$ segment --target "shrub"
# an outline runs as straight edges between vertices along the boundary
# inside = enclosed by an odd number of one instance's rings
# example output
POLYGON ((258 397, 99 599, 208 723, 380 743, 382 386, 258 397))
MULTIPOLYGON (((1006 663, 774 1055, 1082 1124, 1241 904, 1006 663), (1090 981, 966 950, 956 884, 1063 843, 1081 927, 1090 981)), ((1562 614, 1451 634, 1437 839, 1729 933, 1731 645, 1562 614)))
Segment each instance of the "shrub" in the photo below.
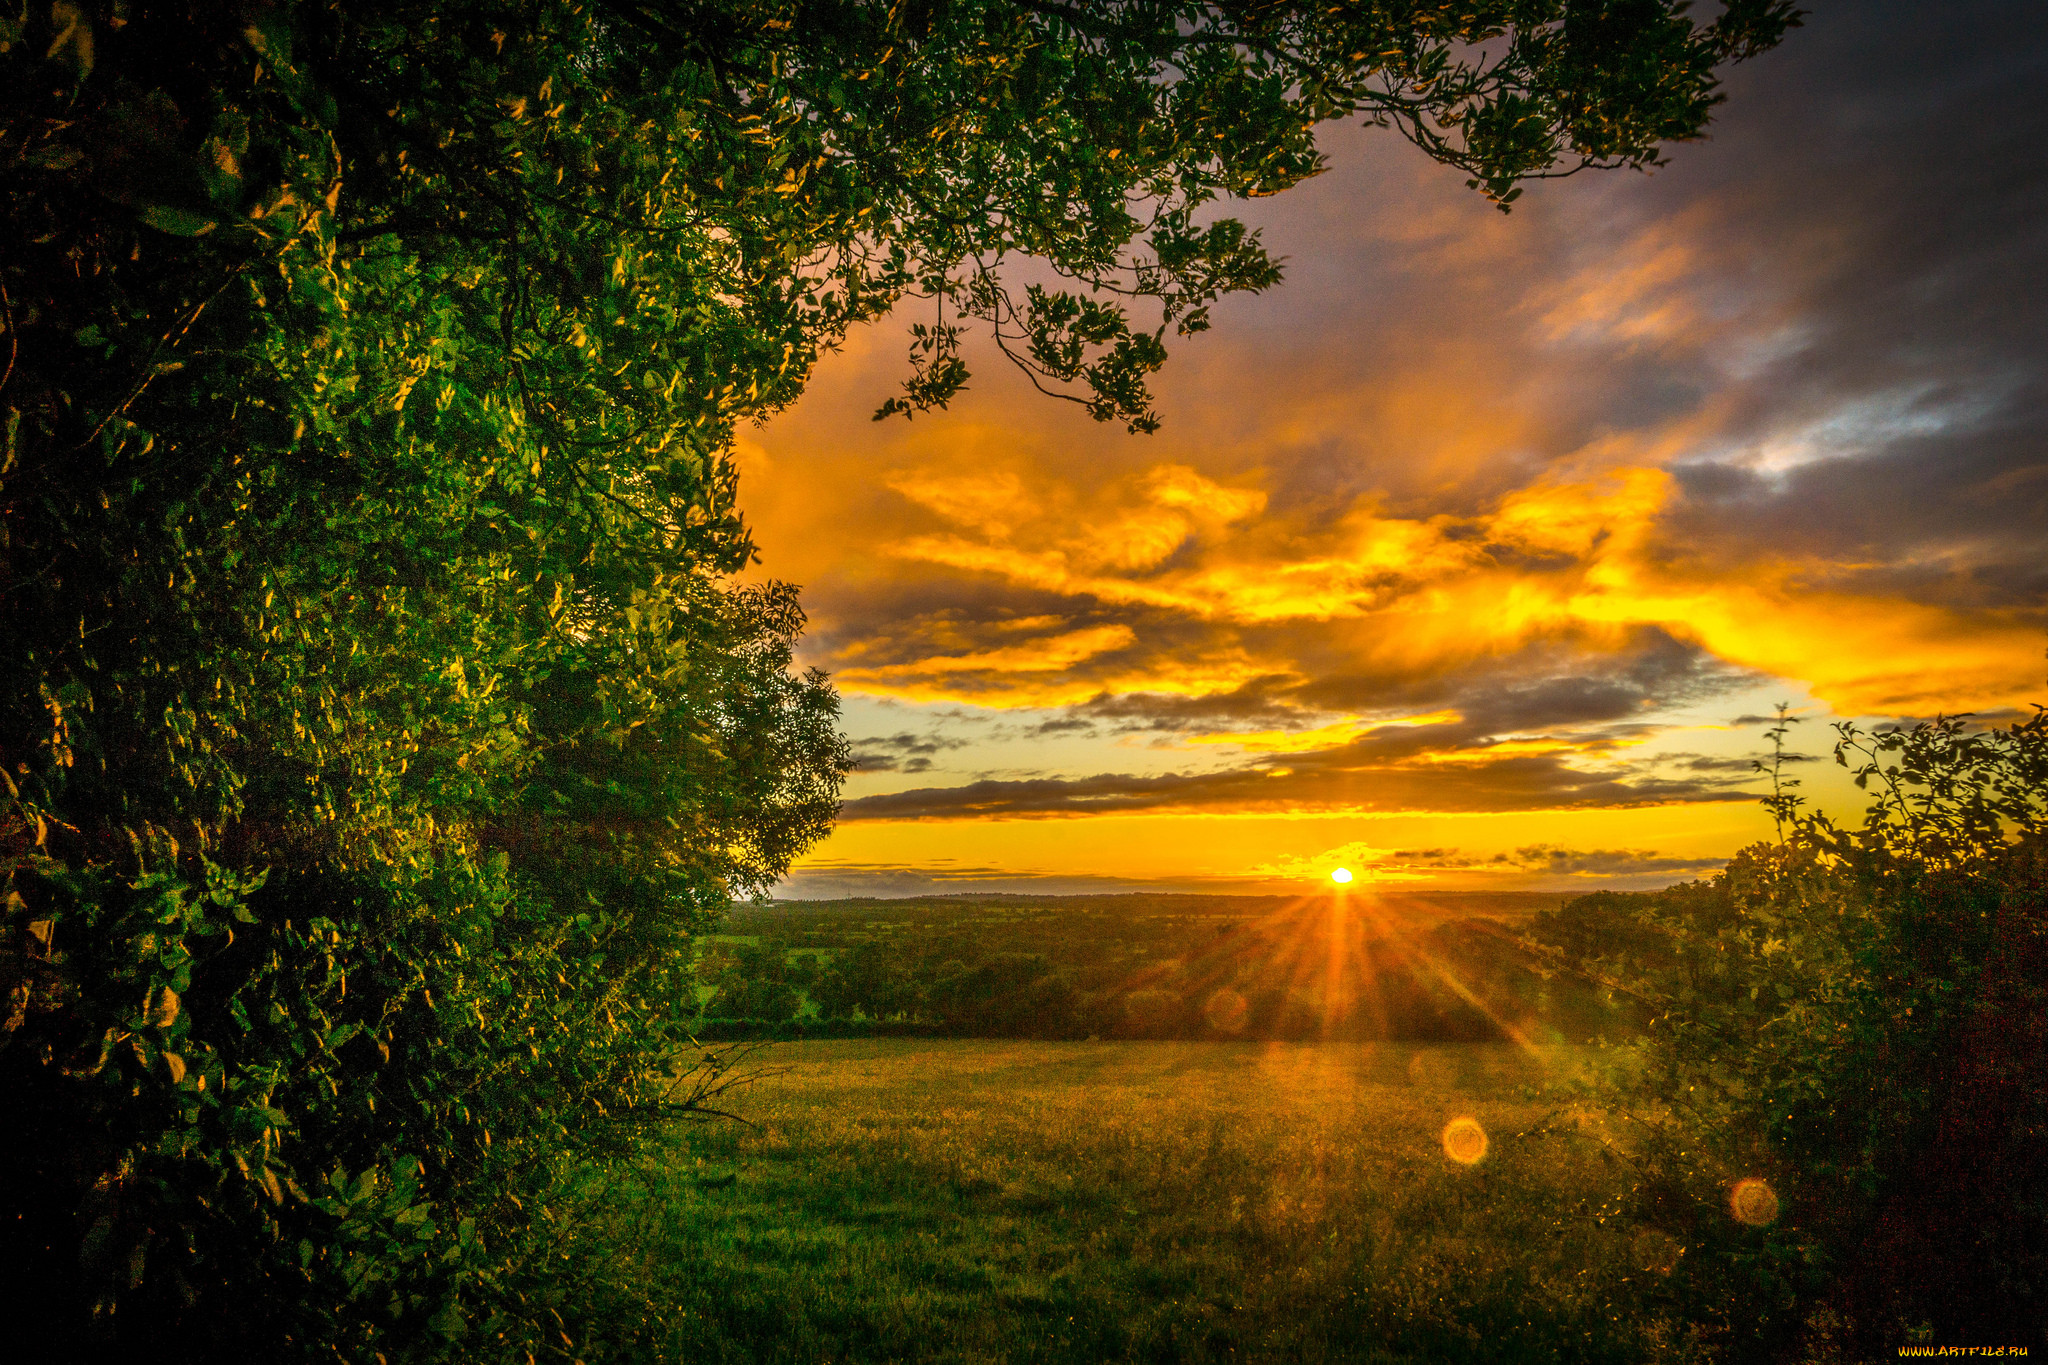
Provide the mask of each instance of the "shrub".
POLYGON ((1958 717, 1870 733, 1841 724, 1835 755, 1874 796, 1862 826, 1849 830, 1802 809, 1782 784, 1769 799, 1782 820, 1782 840, 1745 850, 1713 881, 1574 910, 1579 923, 1620 915, 1619 946, 1563 942, 1650 1015, 1634 1102, 1646 1136, 1639 1146, 1641 1214, 1690 1245, 1683 1263, 1694 1312, 1717 1326, 1731 1358, 1838 1352, 1860 1359, 1910 1341, 2040 1344, 2048 1315, 2048 1165, 2038 1160, 2048 1118, 2048 833, 2048 712, 2001 729, 1977 729, 1958 717))

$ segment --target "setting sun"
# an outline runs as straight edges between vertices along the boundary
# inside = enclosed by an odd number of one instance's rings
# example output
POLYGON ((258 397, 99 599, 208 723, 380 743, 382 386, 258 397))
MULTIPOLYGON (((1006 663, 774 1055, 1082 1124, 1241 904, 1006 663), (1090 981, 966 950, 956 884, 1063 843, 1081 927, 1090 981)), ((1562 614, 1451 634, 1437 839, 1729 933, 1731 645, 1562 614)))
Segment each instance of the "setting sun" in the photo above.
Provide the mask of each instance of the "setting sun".
POLYGON ((1353 874, 1348 868, 1340 867, 1331 872, 1330 877, 1333 882, 1340 885, 1350 883, 1353 879, 1353 874))

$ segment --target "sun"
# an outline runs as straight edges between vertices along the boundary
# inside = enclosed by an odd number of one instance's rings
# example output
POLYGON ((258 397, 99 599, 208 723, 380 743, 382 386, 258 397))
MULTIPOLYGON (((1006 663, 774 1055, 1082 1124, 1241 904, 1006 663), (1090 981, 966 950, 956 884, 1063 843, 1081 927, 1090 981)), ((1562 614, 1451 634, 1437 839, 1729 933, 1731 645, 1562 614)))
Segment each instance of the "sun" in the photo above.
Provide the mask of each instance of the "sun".
POLYGON ((1331 880, 1339 885, 1350 883, 1353 879, 1353 874, 1348 868, 1340 867, 1332 871, 1330 875, 1331 880))

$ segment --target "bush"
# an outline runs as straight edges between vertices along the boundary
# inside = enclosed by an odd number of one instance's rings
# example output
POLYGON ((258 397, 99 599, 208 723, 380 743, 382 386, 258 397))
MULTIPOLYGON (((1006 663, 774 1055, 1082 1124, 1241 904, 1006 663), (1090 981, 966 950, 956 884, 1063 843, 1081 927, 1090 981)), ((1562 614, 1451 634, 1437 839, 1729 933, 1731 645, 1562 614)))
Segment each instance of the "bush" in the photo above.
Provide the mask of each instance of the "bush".
POLYGON ((1651 1018, 1633 1101, 1647 1136, 1638 1148, 1640 1213, 1689 1245, 1682 1278, 1699 1319, 1715 1324, 1731 1359, 1838 1353, 1858 1360, 1912 1341, 2041 1344, 2048 1319, 2048 1166, 2038 1158, 2048 1121, 2048 841, 2048 712, 2001 730, 1976 729, 1957 717, 1871 734, 1840 725, 1836 756, 1875 797, 1859 829, 1805 813, 1782 784, 1770 799, 1782 821, 1782 840, 1742 851, 1719 878, 1661 894, 1569 907, 1562 923, 1620 918, 1626 931, 1605 947, 1557 934, 1558 946, 1632 998, 1651 1018))
POLYGON ((791 589, 732 582, 751 552, 733 502, 732 422, 789 396, 786 300, 724 289, 717 264, 676 237, 679 206, 626 190, 662 153, 597 88, 607 73, 520 33, 501 63, 481 18, 278 6, 140 6, 118 24, 61 3, 0 17, 0 107, 8 136, 0 203, 8 356, 0 431, 9 645, 0 655, 0 865, 5 901, 0 1097, 21 1122, 0 1175, 0 1220, 18 1331, 61 1336, 60 1358, 139 1352, 161 1360, 521 1354, 561 1333, 549 1194, 560 1172, 616 1153, 635 1123, 690 1107, 684 948, 734 896, 765 886, 830 825, 846 761, 830 687, 789 667, 802 618, 791 589), (754 395, 718 404, 649 389, 644 376, 708 359, 754 395), (477 122, 497 82, 533 80, 565 103, 551 123, 477 122), (451 231, 441 194, 471 212, 489 183, 497 227, 451 231), (442 64, 424 85, 369 90, 393 71, 420 73, 424 40, 442 64), (437 139, 445 155, 432 174, 402 168, 437 139))

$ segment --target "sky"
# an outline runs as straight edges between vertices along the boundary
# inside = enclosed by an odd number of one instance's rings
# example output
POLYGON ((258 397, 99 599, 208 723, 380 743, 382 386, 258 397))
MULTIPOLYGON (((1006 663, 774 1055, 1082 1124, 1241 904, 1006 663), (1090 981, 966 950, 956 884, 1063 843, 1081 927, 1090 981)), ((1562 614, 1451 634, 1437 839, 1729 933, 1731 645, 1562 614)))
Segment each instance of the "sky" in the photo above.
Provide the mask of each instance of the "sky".
POLYGON ((1280 287, 1217 307, 1213 332, 1180 342, 1155 386, 1163 429, 1142 437, 1040 395, 989 354, 948 412, 871 422, 905 372, 903 319, 876 324, 823 362, 799 404, 741 436, 742 498, 766 575, 801 585, 810 623, 799 660, 832 673, 858 758, 836 832, 795 866, 778 897, 1142 889, 1277 891, 1314 886, 1345 864, 1367 885, 1423 890, 1644 888, 1703 877, 1772 831, 1752 766, 1777 703, 1797 713, 1786 772, 1820 809, 1853 815, 1861 801, 1831 757, 1834 721, 1882 723, 1964 711, 2012 720, 2048 690, 2048 8, 2026 0, 1936 5, 1823 0, 1780 49, 1726 72, 1726 100, 1706 140, 1673 146, 1664 168, 1545 181, 1504 214, 1388 129, 1325 128, 1326 173, 1282 195, 1233 207, 1287 263, 1280 287))

